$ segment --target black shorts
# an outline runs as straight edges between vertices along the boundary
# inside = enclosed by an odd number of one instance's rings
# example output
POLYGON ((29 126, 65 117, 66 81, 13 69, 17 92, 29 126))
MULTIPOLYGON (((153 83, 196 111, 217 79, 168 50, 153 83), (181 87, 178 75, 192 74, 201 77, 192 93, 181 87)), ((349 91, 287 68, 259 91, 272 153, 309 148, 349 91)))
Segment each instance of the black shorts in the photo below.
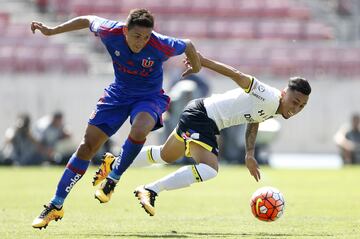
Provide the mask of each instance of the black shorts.
POLYGON ((188 143, 192 141, 202 146, 213 153, 218 156, 218 146, 216 138, 216 135, 219 135, 219 131, 217 126, 213 120, 208 117, 206 110, 204 106, 203 99, 196 99, 189 102, 187 106, 184 109, 180 117, 176 132, 179 137, 176 138, 181 139, 186 143, 186 151, 185 155, 189 157, 188 143))

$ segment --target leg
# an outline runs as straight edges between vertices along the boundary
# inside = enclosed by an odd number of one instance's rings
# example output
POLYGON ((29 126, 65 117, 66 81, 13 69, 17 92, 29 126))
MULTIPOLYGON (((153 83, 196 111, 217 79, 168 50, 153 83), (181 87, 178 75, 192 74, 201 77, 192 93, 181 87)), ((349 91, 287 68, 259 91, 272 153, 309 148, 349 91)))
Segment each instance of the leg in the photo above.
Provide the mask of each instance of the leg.
MULTIPOLYGON (((149 166, 156 163, 161 164, 171 163, 175 161, 184 155, 185 148, 183 140, 178 138, 180 136, 176 136, 174 131, 169 137, 164 145, 156 146, 153 145, 149 146, 143 147, 130 166, 133 167, 144 167, 149 166)), ((114 155, 110 153, 106 153, 103 157, 102 162, 95 174, 93 178, 93 185, 95 186, 107 178, 113 167, 113 163, 116 159, 114 155)), ((121 154, 118 159, 122 159, 121 154)))
POLYGON ((88 167, 90 160, 101 146, 108 138, 108 136, 98 128, 92 125, 88 125, 82 142, 75 153, 70 159, 60 180, 58 184, 56 192, 50 203, 39 217, 35 219, 32 225, 35 228, 40 228, 46 227, 51 220, 56 220, 62 218, 63 214, 62 206, 66 197, 73 187, 81 178, 86 171, 88 167))
POLYGON ((190 145, 190 151, 192 156, 199 165, 186 166, 182 167, 175 172, 155 182, 146 185, 145 187, 152 190, 157 193, 159 193, 164 190, 172 190, 190 186, 192 183, 204 181, 212 178, 217 175, 218 165, 217 156, 196 143, 192 142, 188 145, 190 145))
POLYGON ((216 140, 216 135, 220 133, 215 123, 207 115, 202 100, 195 100, 188 104, 181 115, 174 137, 179 138, 179 142, 176 142, 174 138, 170 138, 169 142, 166 143, 170 146, 174 144, 174 147, 164 147, 161 153, 162 157, 170 162, 181 153, 187 156, 192 156, 198 164, 196 165, 182 167, 176 171, 152 183, 137 188, 134 193, 147 213, 153 216, 155 212, 154 203, 156 195, 163 190, 172 190, 186 187, 194 183, 208 180, 216 176, 218 167, 217 158, 218 148, 216 140), (180 140, 185 139, 185 144, 180 145, 180 140))
POLYGON ((205 164, 217 171, 218 171, 218 159, 216 155, 209 151, 205 149, 201 146, 198 144, 194 142, 190 142, 190 151, 193 158, 198 164, 205 164))
POLYGON ((112 170, 108 176, 108 178, 95 192, 95 198, 99 200, 101 204, 109 201, 116 185, 121 176, 131 164, 139 153, 142 148, 148 134, 154 128, 155 124, 155 120, 149 113, 145 112, 139 112, 135 117, 131 129, 130 133, 122 148, 121 155, 116 159, 114 164, 112 170))
POLYGON ((84 160, 91 160, 91 159, 105 142, 109 139, 108 135, 103 132, 102 130, 95 126, 89 124, 86 129, 86 131, 82 141, 78 148, 76 152, 76 156, 84 160))
POLYGON ((134 160, 134 162, 130 165, 133 167, 142 167, 149 166, 156 163, 162 164, 173 163, 178 159, 184 156, 185 147, 184 140, 178 138, 175 131, 173 131, 168 138, 164 145, 156 146, 152 145, 150 146, 145 146, 140 152, 134 160))
POLYGON ((190 151, 192 156, 199 165, 184 166, 172 173, 152 183, 148 184, 144 186, 140 186, 134 191, 135 195, 140 201, 140 203, 145 210, 150 216, 154 216, 155 212, 154 201, 155 203, 155 198, 161 191, 166 190, 173 190, 186 187, 196 182, 200 182, 208 180, 215 177, 217 175, 218 165, 217 156, 211 152, 194 142, 190 142, 190 151))
POLYGON ((162 159, 167 163, 172 163, 184 156, 185 152, 185 144, 183 140, 178 138, 179 136, 175 134, 177 133, 174 130, 173 132, 168 138, 161 150, 160 155, 161 159, 162 159))
POLYGON ((354 163, 352 161, 352 152, 349 150, 345 148, 341 148, 341 154, 344 164, 350 164, 354 163))
POLYGON ((140 112, 135 117, 132 125, 130 133, 122 148, 121 160, 117 160, 112 171, 108 176, 114 180, 119 180, 121 176, 126 170, 134 160, 139 153, 142 148, 144 143, 145 143, 146 137, 155 126, 155 121, 149 113, 145 112, 140 112))
MULTIPOLYGON (((122 148, 122 152, 116 160, 116 163, 113 164, 114 158, 111 154, 107 154, 99 170, 94 177, 94 184, 97 184, 108 176, 108 172, 102 173, 107 168, 115 167, 110 176, 112 178, 116 181, 120 178, 121 174, 125 171, 134 160, 139 153, 147 136, 151 130, 155 130, 162 127, 162 122, 161 117, 168 107, 170 101, 169 97, 163 94, 157 94, 150 96, 146 96, 141 100, 132 103, 127 111, 127 116, 130 110, 130 120, 132 127, 128 138, 122 148)), ((145 157, 139 157, 146 159, 146 154, 145 157)))
POLYGON ((108 138, 108 137, 105 133, 95 126, 91 125, 88 125, 83 139, 76 152, 70 159, 67 165, 64 173, 58 185, 56 193, 54 197, 50 202, 59 208, 62 206, 66 197, 72 188, 75 184, 83 175, 86 171, 89 164, 91 158, 95 155, 97 151, 108 138))

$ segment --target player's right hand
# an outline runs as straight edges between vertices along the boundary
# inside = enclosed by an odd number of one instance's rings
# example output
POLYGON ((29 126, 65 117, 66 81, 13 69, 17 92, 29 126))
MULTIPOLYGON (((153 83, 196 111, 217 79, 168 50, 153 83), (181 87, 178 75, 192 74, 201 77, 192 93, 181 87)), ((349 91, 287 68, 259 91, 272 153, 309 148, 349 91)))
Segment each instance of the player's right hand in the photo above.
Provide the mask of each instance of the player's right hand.
POLYGON ((255 158, 251 155, 246 155, 245 158, 245 164, 247 167, 250 173, 255 179, 257 182, 261 179, 259 167, 257 162, 255 158))
POLYGON ((53 29, 47 26, 40 22, 33 21, 31 24, 31 32, 32 30, 33 34, 35 34, 35 30, 39 30, 42 34, 47 36, 52 35, 53 35, 53 29))
MULTIPOLYGON (((184 72, 182 73, 182 77, 185 77, 191 74, 196 73, 198 72, 194 72, 191 65, 190 60, 186 57, 187 58, 183 59, 183 62, 186 68, 184 72)), ((203 62, 204 58, 198 50, 197 53, 197 54, 199 58, 201 66, 202 64, 203 66, 203 62)))

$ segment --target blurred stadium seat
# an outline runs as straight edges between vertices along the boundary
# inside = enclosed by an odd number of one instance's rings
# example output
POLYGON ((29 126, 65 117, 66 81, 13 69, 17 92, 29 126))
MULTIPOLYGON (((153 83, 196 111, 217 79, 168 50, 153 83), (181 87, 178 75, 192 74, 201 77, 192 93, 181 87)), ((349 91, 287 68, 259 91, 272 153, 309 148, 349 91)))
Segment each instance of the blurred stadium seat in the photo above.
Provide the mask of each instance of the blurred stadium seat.
MULTIPOLYGON (((93 14, 112 19, 120 19, 124 21, 130 8, 145 7, 155 13, 156 21, 156 31, 169 35, 184 38, 189 38, 199 42, 198 47, 207 55, 221 61, 238 66, 253 73, 263 74, 285 75, 294 72, 304 72, 308 74, 321 73, 355 75, 360 75, 360 56, 358 48, 344 47, 333 42, 334 37, 334 29, 328 23, 320 22, 311 15, 311 10, 308 5, 304 5, 292 0, 199 0, 195 1, 191 0, 105 0, 101 1, 81 0, 53 0, 50 11, 67 19, 77 15, 93 14), (221 41, 221 45, 211 40, 221 41)), ((39 35, 32 35, 27 23, 12 22, 11 13, 4 10, 0 13, 0 32, 3 37, 0 41, 0 72, 60 72, 65 71, 81 73, 86 73, 90 66, 91 57, 82 53, 71 54, 68 50, 72 42, 65 39, 56 41, 39 35), (29 65, 25 62, 30 61, 33 63, 29 65)), ((94 37, 89 37, 89 41, 83 43, 90 51, 95 53, 104 51, 99 39, 94 37)))

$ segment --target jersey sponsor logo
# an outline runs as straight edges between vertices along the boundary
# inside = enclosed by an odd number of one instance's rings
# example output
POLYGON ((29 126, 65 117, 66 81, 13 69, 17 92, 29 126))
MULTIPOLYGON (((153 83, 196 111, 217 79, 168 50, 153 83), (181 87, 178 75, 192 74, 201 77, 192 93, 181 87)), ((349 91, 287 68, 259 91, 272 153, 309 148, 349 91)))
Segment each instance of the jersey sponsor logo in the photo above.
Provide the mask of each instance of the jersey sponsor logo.
MULTIPOLYGON (((269 118, 268 114, 267 116, 264 110, 262 108, 261 110, 257 110, 259 111, 257 112, 259 116, 265 120, 269 118)), ((252 118, 251 114, 244 114, 244 118, 250 123, 257 122, 252 118)))
POLYGON ((264 110, 259 110, 258 112, 259 116, 263 118, 265 120, 269 118, 269 116, 265 114, 264 110))
POLYGON ((149 68, 153 66, 154 62, 154 61, 147 59, 142 59, 142 66, 146 68, 149 68))
POLYGON ((261 116, 265 115, 264 110, 259 110, 258 112, 260 116, 261 116))
POLYGON ((121 72, 126 73, 132 75, 140 75, 142 77, 148 77, 149 75, 153 70, 152 68, 148 69, 142 69, 141 71, 137 70, 132 70, 121 64, 115 61, 113 61, 114 65, 116 65, 117 70, 119 70, 121 72))
POLYGON ((72 188, 81 177, 82 176, 81 174, 77 174, 72 178, 69 180, 71 181, 70 185, 65 188, 65 191, 69 193, 72 188))
POLYGON ((256 121, 252 118, 251 114, 244 114, 245 119, 250 123, 254 122, 256 121))
POLYGON ((261 100, 261 101, 265 101, 265 98, 253 92, 250 94, 257 98, 261 100))

